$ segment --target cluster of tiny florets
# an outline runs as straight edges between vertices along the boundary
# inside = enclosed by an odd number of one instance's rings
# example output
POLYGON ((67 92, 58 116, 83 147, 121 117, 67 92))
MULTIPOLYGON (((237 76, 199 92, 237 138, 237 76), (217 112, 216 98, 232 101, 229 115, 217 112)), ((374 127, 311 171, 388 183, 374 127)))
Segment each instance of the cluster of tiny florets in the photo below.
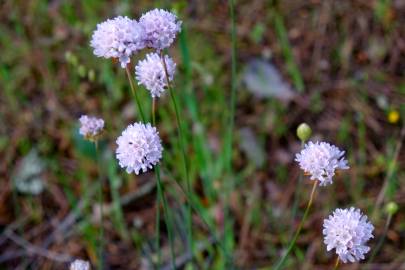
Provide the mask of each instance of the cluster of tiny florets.
POLYGON ((132 54, 144 48, 145 44, 144 40, 145 34, 144 29, 138 22, 127 17, 119 16, 113 19, 110 19, 97 25, 97 28, 94 32, 90 43, 94 50, 94 54, 99 57, 110 58, 118 58, 122 68, 125 68, 130 61, 130 58, 132 54))
POLYGON ((135 69, 135 75, 139 85, 144 85, 146 89, 150 91, 152 98, 160 97, 163 92, 167 89, 168 85, 167 79, 172 82, 174 76, 176 65, 172 59, 169 56, 165 55, 165 61, 167 73, 167 78, 166 77, 164 65, 160 56, 156 53, 149 53, 144 60, 139 61, 135 69))
POLYGON ((141 171, 145 172, 158 163, 162 156, 162 152, 163 148, 161 142, 157 129, 149 124, 135 123, 126 128, 116 142, 118 147, 115 153, 121 167, 126 169, 127 173, 135 172, 136 175, 141 171))
POLYGON ((349 168, 347 160, 344 157, 345 152, 334 146, 328 143, 324 142, 309 142, 300 153, 297 154, 295 159, 299 164, 302 170, 311 175, 311 180, 319 180, 321 185, 325 186, 332 183, 332 179, 337 169, 347 169, 349 168))
POLYGON ((97 137, 102 131, 104 127, 104 120, 100 118, 93 117, 85 115, 83 115, 79 118, 80 126, 79 133, 87 139, 93 139, 97 137))
POLYGON ((139 21, 145 30, 145 43, 147 47, 153 48, 157 50, 161 50, 166 48, 170 46, 173 42, 177 34, 181 29, 181 23, 173 13, 160 9, 155 9, 146 13, 141 17, 139 21))
POLYGON ((78 259, 74 261, 70 264, 70 266, 69 270, 90 270, 90 263, 86 261, 78 259))
POLYGON ((372 233, 374 229, 373 225, 367 220, 367 216, 362 214, 360 210, 352 207, 349 209, 336 209, 330 217, 324 220, 323 228, 324 242, 326 245, 328 251, 335 249, 339 259, 345 263, 349 261, 354 262, 359 261, 365 258, 364 256, 370 249, 370 247, 366 246, 367 241, 373 237, 372 233))
POLYGON ((136 20, 121 16, 105 21, 97 25, 96 29, 93 33, 90 44, 94 50, 94 54, 99 57, 110 58, 117 58, 121 64, 122 68, 126 68, 131 56, 138 51, 146 47, 153 48, 159 51, 168 47, 174 42, 177 34, 181 29, 181 23, 173 13, 160 9, 155 9, 146 13, 140 18, 140 23, 136 20))

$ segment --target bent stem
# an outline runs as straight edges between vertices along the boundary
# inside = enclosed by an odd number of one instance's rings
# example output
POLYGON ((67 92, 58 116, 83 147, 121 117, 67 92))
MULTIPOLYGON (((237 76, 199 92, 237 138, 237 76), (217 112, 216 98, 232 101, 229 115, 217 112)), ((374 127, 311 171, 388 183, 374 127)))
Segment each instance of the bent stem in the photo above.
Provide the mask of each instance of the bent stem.
POLYGON ((104 230, 103 226, 104 222, 103 211, 103 186, 101 176, 101 168, 99 152, 98 147, 98 142, 96 139, 94 142, 95 146, 97 163, 99 171, 99 192, 98 196, 100 211, 100 218, 99 239, 99 269, 103 270, 103 258, 104 238, 104 230))
MULTIPOLYGON (((180 147, 182 152, 183 166, 185 176, 187 191, 191 197, 192 193, 191 183, 190 181, 186 153, 184 143, 184 136, 182 128, 182 124, 177 103, 175 95, 169 79, 165 58, 162 50, 160 54, 161 59, 164 69, 166 80, 170 95, 173 105, 175 112, 176 119, 178 131, 178 135, 180 143, 180 147)), ((187 207, 187 213, 186 217, 187 221, 188 241, 188 244, 192 254, 194 255, 193 233, 192 232, 192 209, 190 204, 188 202, 187 207)))
POLYGON ((127 77, 129 81, 131 90, 134 97, 136 101, 137 105, 142 121, 145 123, 145 116, 143 112, 141 104, 139 98, 135 89, 134 83, 132 79, 128 65, 127 64, 126 71, 127 77))
POLYGON ((340 259, 339 261, 339 257, 337 257, 333 270, 337 270, 339 265, 340 259))
POLYGON ((304 215, 298 227, 296 232, 285 253, 275 268, 275 270, 281 269, 287 258, 289 254, 292 250, 302 229, 303 225, 306 220, 307 217, 314 198, 315 193, 318 182, 319 181, 315 180, 313 186, 308 203, 304 213, 304 215))

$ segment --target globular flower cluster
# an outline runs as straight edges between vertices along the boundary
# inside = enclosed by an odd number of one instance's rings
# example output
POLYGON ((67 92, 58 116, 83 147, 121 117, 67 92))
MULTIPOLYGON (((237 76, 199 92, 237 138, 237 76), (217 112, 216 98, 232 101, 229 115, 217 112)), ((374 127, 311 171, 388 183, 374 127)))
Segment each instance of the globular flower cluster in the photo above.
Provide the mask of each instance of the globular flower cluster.
POLYGON ((78 260, 73 261, 70 265, 70 266, 69 270, 90 270, 90 263, 86 261, 77 259, 78 260))
POLYGON ((336 209, 330 217, 324 220, 323 228, 324 242, 326 245, 328 251, 335 249, 339 259, 345 263, 349 261, 354 262, 359 261, 365 258, 364 256, 370 249, 370 247, 366 246, 367 241, 373 237, 372 233, 374 229, 373 225, 367 220, 367 216, 362 214, 360 210, 352 207, 349 209, 336 209))
POLYGON ((93 117, 85 115, 83 115, 79 118, 80 126, 79 133, 87 139, 93 140, 97 138, 96 137, 100 135, 104 127, 104 120, 100 118, 93 117))
POLYGON ((337 169, 349 169, 348 163, 344 156, 345 152, 334 146, 328 143, 324 142, 309 142, 300 153, 297 154, 295 159, 299 164, 302 170, 311 175, 311 180, 319 180, 321 187, 332 183, 332 179, 337 169))
POLYGON ((140 23, 136 20, 121 16, 108 20, 99 24, 93 34, 90 44, 94 50, 94 54, 99 57, 110 58, 117 58, 120 62, 122 68, 126 68, 127 64, 130 62, 130 58, 133 54, 146 47, 153 48, 159 51, 169 47, 174 41, 178 32, 181 30, 181 23, 173 13, 160 9, 155 9, 146 13, 140 18, 140 23))
POLYGON ((94 54, 99 57, 110 58, 118 58, 122 68, 125 68, 130 61, 130 56, 134 53, 144 48, 145 46, 145 39, 144 41, 145 33, 144 28, 135 20, 125 17, 119 16, 113 19, 110 19, 97 25, 97 28, 94 32, 90 44, 94 50, 94 54))
POLYGON ((160 9, 154 9, 144 14, 140 19, 140 23, 145 30, 145 43, 147 47, 156 49, 160 51, 170 46, 173 42, 176 36, 180 31, 182 22, 178 20, 174 14, 164 10, 160 9))
POLYGON ((157 129, 149 124, 135 123, 126 128, 116 142, 118 147, 115 153, 121 167, 126 169, 127 173, 132 173, 139 174, 140 171, 146 172, 149 169, 153 168, 153 166, 157 164, 162 157, 163 148, 161 142, 157 129))
POLYGON ((149 53, 144 60, 139 61, 135 69, 135 74, 139 85, 144 85, 146 89, 150 91, 152 98, 160 97, 163 92, 167 89, 168 85, 167 79, 168 77, 169 82, 173 80, 176 66, 174 62, 169 56, 165 55, 166 71, 164 65, 160 56, 156 53, 149 53), (165 72, 167 71, 167 78, 165 72))

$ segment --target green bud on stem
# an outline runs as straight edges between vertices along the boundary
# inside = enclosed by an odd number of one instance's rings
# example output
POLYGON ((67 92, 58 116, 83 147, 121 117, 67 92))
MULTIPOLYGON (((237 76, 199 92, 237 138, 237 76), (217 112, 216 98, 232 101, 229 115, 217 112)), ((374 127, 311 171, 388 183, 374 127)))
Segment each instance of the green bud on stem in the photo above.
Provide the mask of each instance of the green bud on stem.
POLYGON ((296 132, 299 139, 303 142, 307 141, 310 137, 312 133, 312 131, 309 125, 305 123, 301 123, 298 127, 296 132))

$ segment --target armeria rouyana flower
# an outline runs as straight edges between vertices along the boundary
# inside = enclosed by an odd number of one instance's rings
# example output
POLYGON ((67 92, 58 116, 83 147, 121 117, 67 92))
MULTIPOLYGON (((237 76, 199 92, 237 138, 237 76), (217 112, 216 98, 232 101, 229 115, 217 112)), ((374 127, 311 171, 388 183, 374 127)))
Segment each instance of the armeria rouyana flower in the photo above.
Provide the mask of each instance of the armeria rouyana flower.
POLYGON ((118 146, 116 152, 116 156, 119 162, 119 164, 122 168, 126 168, 127 173, 135 172, 137 175, 141 170, 144 172, 156 165, 162 157, 162 152, 163 148, 161 142, 157 129, 150 124, 134 123, 126 128, 116 142, 118 146))
POLYGON ((323 228, 324 240, 328 251, 335 249, 339 259, 345 263, 348 261, 355 262, 364 259, 364 255, 371 249, 366 244, 369 239, 373 238, 372 233, 374 229, 373 225, 367 220, 367 216, 362 214, 360 210, 352 207, 349 209, 336 209, 330 217, 324 220, 323 228))
POLYGON ((300 168, 307 173, 311 175, 311 180, 319 180, 321 187, 332 183, 332 179, 335 174, 335 170, 340 169, 348 169, 349 167, 347 161, 344 157, 345 152, 336 147, 328 143, 324 142, 309 142, 300 153, 297 154, 295 159, 299 164, 300 168))
POLYGON ((158 50, 162 50, 170 46, 173 42, 176 37, 177 33, 181 31, 181 23, 173 13, 160 9, 155 9, 146 13, 140 18, 139 22, 145 30, 145 42, 147 47, 153 48, 158 50))
POLYGON ((73 261, 70 266, 69 270, 90 270, 90 263, 86 261, 78 259, 74 261, 73 261))
POLYGON ((100 118, 93 117, 85 115, 83 115, 79 118, 80 126, 79 133, 85 137, 87 139, 91 140, 95 140, 101 133, 104 127, 104 120, 100 118))
POLYGON ((119 16, 113 19, 110 19, 97 25, 97 28, 94 32, 90 44, 94 50, 94 54, 99 57, 110 58, 118 58, 122 68, 125 68, 130 61, 130 56, 137 51, 142 49, 145 47, 144 38, 144 29, 138 23, 138 22, 127 17, 119 16))
MULTIPOLYGON (((168 87, 167 82, 164 66, 161 59, 157 53, 151 53, 146 55, 146 59, 139 61, 135 69, 135 74, 138 84, 144 85, 146 89, 150 91, 152 97, 160 97, 167 87, 168 87)), ((174 76, 176 65, 172 59, 169 56, 165 55, 165 60, 168 76, 169 81, 172 81, 174 76)))

